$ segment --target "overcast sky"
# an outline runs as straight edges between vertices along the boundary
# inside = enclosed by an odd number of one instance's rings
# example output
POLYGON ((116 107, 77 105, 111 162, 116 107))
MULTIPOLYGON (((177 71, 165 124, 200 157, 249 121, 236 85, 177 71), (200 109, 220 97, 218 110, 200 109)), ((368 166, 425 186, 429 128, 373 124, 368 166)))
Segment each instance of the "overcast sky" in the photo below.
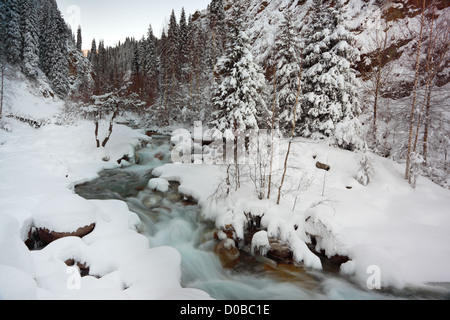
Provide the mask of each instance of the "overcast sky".
POLYGON ((187 17, 196 11, 206 9, 211 0, 123 0, 119 1, 95 0, 57 0, 58 6, 66 21, 71 25, 74 32, 76 32, 77 26, 81 24, 83 40, 83 49, 90 49, 93 37, 97 43, 103 38, 106 46, 113 46, 127 37, 134 37, 139 40, 147 32, 149 24, 151 24, 155 35, 159 37, 163 26, 168 22, 172 9, 174 9, 178 21, 183 6, 186 12, 187 17))

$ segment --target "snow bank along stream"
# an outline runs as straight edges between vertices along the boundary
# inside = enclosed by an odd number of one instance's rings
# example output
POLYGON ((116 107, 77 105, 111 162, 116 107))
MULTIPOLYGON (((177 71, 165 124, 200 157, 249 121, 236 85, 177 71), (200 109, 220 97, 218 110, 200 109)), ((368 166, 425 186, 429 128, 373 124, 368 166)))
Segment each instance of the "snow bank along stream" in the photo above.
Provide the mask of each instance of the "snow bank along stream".
MULTIPOLYGON (((262 300, 289 299, 382 299, 405 298, 443 298, 437 293, 419 290, 390 291, 382 293, 368 290, 353 282, 351 278, 332 273, 304 268, 300 266, 279 264, 260 255, 251 255, 241 250, 239 261, 230 268, 224 268, 218 256, 213 251, 218 242, 215 238, 216 229, 214 223, 203 218, 200 207, 178 192, 178 183, 169 183, 163 179, 156 179, 152 175, 152 170, 166 163, 170 157, 170 145, 168 137, 155 136, 147 147, 136 152, 136 164, 118 169, 102 171, 98 179, 79 185, 75 189, 76 193, 87 199, 114 199, 126 202, 130 210, 138 214, 145 227, 141 232, 148 237, 151 248, 170 246, 178 250, 182 258, 182 274, 181 283, 184 288, 195 288, 207 292, 213 299, 234 300, 258 299, 262 300)), ((263 236, 264 231, 257 236, 263 236)))

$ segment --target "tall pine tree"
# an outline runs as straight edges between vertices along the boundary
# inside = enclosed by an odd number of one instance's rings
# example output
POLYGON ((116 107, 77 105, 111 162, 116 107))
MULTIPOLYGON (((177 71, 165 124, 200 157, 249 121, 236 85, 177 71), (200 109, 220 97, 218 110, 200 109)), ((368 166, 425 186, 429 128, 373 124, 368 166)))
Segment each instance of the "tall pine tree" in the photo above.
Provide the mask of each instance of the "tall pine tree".
POLYGON ((21 32, 21 4, 19 0, 4 0, 4 7, 1 9, 4 9, 4 22, 1 29, 4 29, 5 39, 4 37, 5 45, 5 55, 7 60, 11 63, 19 63, 21 60, 22 37, 21 32))
MULTIPOLYGON (((294 109, 298 93, 299 81, 301 66, 301 49, 298 40, 298 32, 293 22, 293 17, 291 13, 287 12, 281 25, 279 34, 276 40, 274 52, 274 58, 275 70, 272 81, 276 80, 275 85, 276 85, 275 114, 274 116, 284 134, 290 134, 292 130, 292 126, 294 118, 294 109)), ((301 114, 301 108, 296 107, 296 119, 299 119, 301 114)))
POLYGON ((82 51, 82 33, 81 26, 78 26, 77 33, 76 46, 79 51, 82 51))
POLYGON ((68 52, 67 48, 68 44, 68 34, 66 24, 59 10, 55 0, 46 0, 41 7, 40 33, 39 42, 40 64, 41 68, 49 79, 53 88, 58 95, 63 96, 68 93, 69 88, 68 75, 68 52))
POLYGON ((23 0, 22 7, 22 32, 23 36, 22 47, 22 55, 23 59, 22 66, 23 71, 28 77, 36 78, 38 74, 39 62, 39 37, 38 28, 37 5, 35 1, 31 0, 23 0))

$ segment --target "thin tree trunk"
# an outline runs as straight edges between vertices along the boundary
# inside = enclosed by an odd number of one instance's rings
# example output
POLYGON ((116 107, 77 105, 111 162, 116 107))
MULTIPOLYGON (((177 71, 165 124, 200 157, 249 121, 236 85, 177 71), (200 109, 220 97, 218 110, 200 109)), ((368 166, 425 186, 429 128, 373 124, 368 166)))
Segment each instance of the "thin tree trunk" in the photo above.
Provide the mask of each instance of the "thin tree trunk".
POLYGON ((285 160, 284 166, 284 170, 279 188, 278 187, 278 192, 277 205, 279 205, 281 200, 281 193, 285 179, 287 170, 288 161, 295 132, 296 122, 296 118, 297 108, 301 91, 302 79, 303 57, 303 51, 301 54, 300 68, 299 81, 297 96, 293 112, 293 123, 291 135, 285 160))
POLYGON ((100 142, 98 138, 99 130, 99 123, 97 119, 95 122, 95 134, 96 144, 97 148, 100 148, 100 142))
POLYGON ((199 48, 197 44, 196 52, 196 56, 197 66, 196 71, 197 83, 196 90, 197 102, 197 106, 200 106, 200 61, 199 48))
POLYGON ((416 152, 417 148, 418 138, 424 110, 427 103, 428 98, 430 97, 428 93, 430 89, 431 84, 432 76, 430 68, 432 57, 432 53, 434 49, 436 39, 433 39, 433 31, 436 5, 433 8, 432 20, 431 23, 430 32, 429 36, 430 42, 427 55, 427 66, 426 64, 427 79, 425 91, 425 95, 423 103, 420 111, 419 118, 417 124, 416 132, 413 149, 413 152, 416 152))
POLYGON ((212 76, 213 85, 215 84, 216 64, 216 36, 214 28, 213 29, 213 78, 212 76))
POLYGON ((405 179, 411 182, 411 161, 412 145, 412 141, 415 119, 416 107, 417 91, 419 78, 420 56, 422 44, 422 37, 424 25, 425 11, 425 6, 426 2, 423 0, 423 7, 422 11, 420 32, 419 36, 417 52, 416 65, 413 95, 410 118, 410 125, 408 142, 408 146, 406 162, 405 179))
POLYGON ((445 30, 445 37, 441 44, 445 45, 444 46, 437 59, 433 64, 431 68, 430 87, 428 91, 427 97, 425 117, 425 126, 423 142, 423 153, 425 164, 427 166, 428 156, 428 139, 430 123, 431 103, 431 98, 433 85, 433 81, 436 75, 439 70, 442 63, 445 59, 444 59, 448 51, 450 46, 449 39, 450 31, 450 27, 447 26, 445 30))
POLYGON ((165 122, 168 126, 169 122, 169 118, 168 103, 168 76, 167 57, 167 48, 165 48, 164 58, 165 74, 165 91, 164 96, 165 102, 164 100, 165 108, 165 118, 166 116, 165 122))
POLYGON ((272 174, 273 170, 274 149, 274 136, 275 116, 276 96, 277 92, 276 85, 276 67, 274 67, 274 89, 273 108, 272 112, 271 137, 271 154, 270 167, 268 185, 268 190, 267 199, 270 199, 271 195, 272 174))
POLYGON ((428 165, 428 143, 429 127, 429 123, 431 106, 430 101, 431 103, 431 88, 428 92, 427 101, 427 103, 425 115, 425 125, 423 143, 423 153, 424 161, 425 165, 428 165))
POLYGON ((0 69, 1 67, 0 73, 1 71, 1 76, 0 101, 0 120, 2 119, 2 115, 4 99, 4 86, 5 70, 6 68, 5 63, 3 60, 1 63, 0 69))
POLYGON ((375 95, 373 111, 374 113, 373 132, 375 144, 377 141, 377 115, 378 103, 379 95, 381 80, 381 64, 379 67, 379 70, 377 71, 376 80, 375 95))
POLYGON ((111 117, 108 133, 108 135, 104 140, 102 144, 102 147, 106 147, 106 146, 109 141, 113 131, 114 122, 116 117, 118 116, 119 112, 117 109, 113 114, 112 119, 111 117))
MULTIPOLYGON (((234 154, 234 158, 236 174, 236 186, 235 191, 237 191, 240 187, 240 174, 239 155, 238 149, 239 147, 239 138, 236 134, 236 136, 234 140, 234 149, 235 147, 234 154)), ((237 133, 237 122, 235 117, 234 120, 234 132, 237 133)))

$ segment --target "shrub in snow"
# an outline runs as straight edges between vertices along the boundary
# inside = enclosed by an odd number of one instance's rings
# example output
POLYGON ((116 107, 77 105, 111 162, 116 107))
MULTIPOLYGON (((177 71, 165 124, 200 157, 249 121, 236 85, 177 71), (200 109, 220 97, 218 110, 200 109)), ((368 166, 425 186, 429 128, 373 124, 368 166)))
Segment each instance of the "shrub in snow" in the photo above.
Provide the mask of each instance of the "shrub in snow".
POLYGON ((3 130, 7 132, 12 132, 11 126, 6 122, 2 120, 0 120, 0 130, 3 130))
POLYGON ((418 177, 419 176, 421 167, 424 163, 425 162, 423 157, 419 153, 413 152, 411 155, 410 179, 410 183, 413 188, 415 188, 418 177))
POLYGON ((364 186, 367 186, 375 173, 375 170, 372 164, 372 161, 369 155, 367 144, 366 145, 365 143, 363 152, 359 161, 360 168, 359 169, 356 178, 357 181, 364 186))

